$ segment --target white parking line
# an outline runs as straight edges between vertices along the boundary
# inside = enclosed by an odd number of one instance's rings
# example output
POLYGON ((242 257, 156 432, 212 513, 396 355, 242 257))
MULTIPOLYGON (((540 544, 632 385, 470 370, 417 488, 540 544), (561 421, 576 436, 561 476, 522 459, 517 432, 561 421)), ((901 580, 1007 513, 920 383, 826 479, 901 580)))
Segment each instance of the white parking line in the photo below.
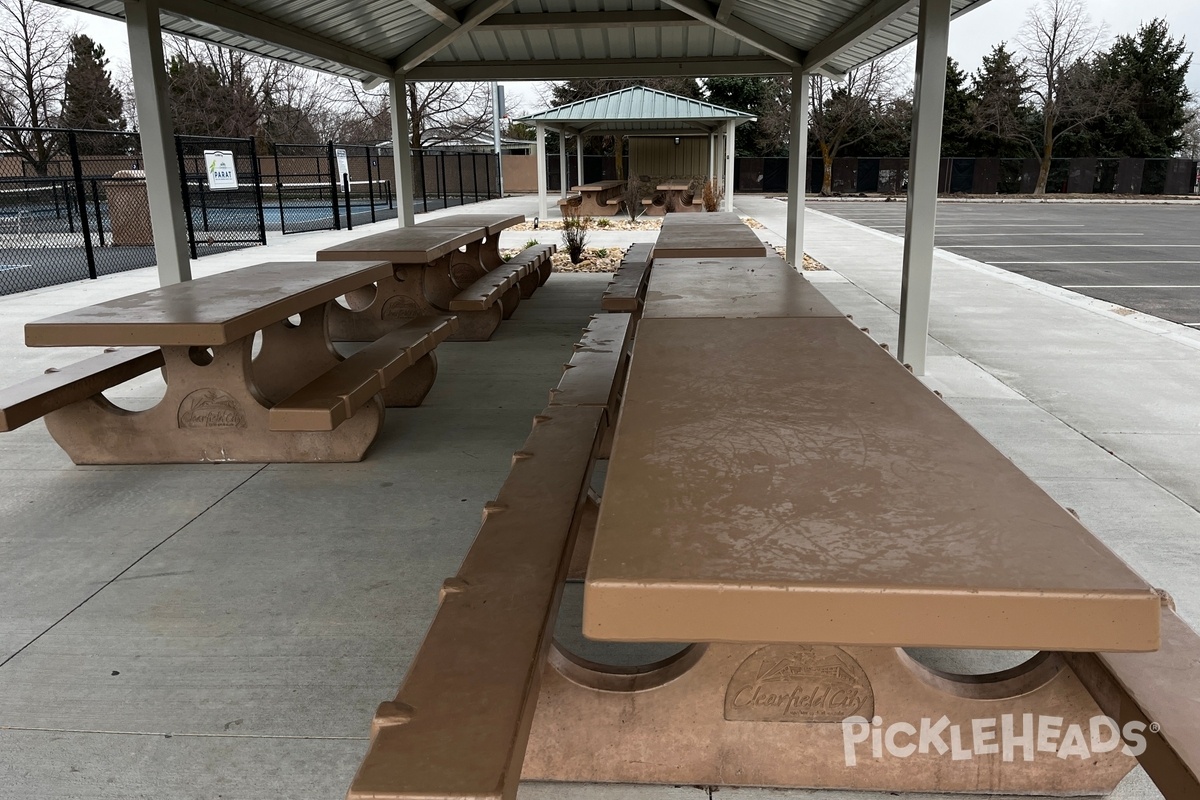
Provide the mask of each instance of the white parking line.
POLYGON ((1200 261, 1190 260, 1136 260, 1104 261, 1085 260, 1081 261, 993 261, 987 262, 996 265, 1139 265, 1162 264, 1185 265, 1200 265, 1200 261))
POLYGON ((1050 236, 1055 237, 1101 236, 1112 237, 1142 237, 1146 233, 1127 233, 1099 232, 1092 231, 1086 232, 1073 232, 1049 231, 1047 232, 1020 232, 998 233, 981 233, 977 232, 967 233, 947 233, 935 232, 940 236, 950 236, 962 238, 967 237, 1011 237, 1015 236, 1022 237, 1050 236))
POLYGON ((1091 244, 1040 244, 1018 245, 950 245, 960 249, 1038 249, 1061 248, 1094 248, 1098 247, 1117 248, 1152 248, 1156 249, 1175 248, 1200 248, 1200 244, 1156 244, 1150 245, 1140 244, 1089 243, 1091 244))
POLYGON ((1064 285, 1060 288, 1075 289, 1200 289, 1200 285, 1136 285, 1112 284, 1110 285, 1064 285))

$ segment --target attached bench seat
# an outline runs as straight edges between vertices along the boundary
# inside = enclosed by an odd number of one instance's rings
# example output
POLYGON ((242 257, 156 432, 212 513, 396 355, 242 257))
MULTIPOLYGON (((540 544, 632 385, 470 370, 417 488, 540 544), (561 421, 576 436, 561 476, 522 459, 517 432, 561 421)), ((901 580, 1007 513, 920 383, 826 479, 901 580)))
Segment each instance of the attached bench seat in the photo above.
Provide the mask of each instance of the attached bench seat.
POLYGON ((104 391, 163 366, 164 360, 161 350, 156 347, 109 348, 101 354, 59 369, 50 369, 44 374, 7 388, 0 389, 0 431, 11 431, 64 407, 100 394, 104 391))
POLYGON ((532 266, 527 275, 521 279, 520 283, 522 300, 531 297, 538 287, 544 284, 552 272, 552 257, 557 251, 557 246, 553 244, 539 244, 528 248, 515 255, 506 262, 504 266, 511 267, 521 266, 526 267, 532 266))
POLYGON ((350 800, 387 797, 429 800, 436 798, 515 798, 570 556, 574 547, 605 410, 597 407, 554 407, 540 414, 495 501, 486 505, 482 525, 456 576, 444 582, 436 615, 394 701, 380 704, 372 725, 370 746, 347 795, 350 800))
POLYGON ((395 386, 410 368, 418 367, 436 374, 435 347, 450 336, 457 326, 453 316, 430 316, 416 318, 350 356, 269 410, 269 428, 274 431, 331 431, 350 418, 373 397, 383 392, 386 406, 417 406, 433 383, 432 376, 422 374, 418 382, 420 396, 414 398, 412 385, 395 386))
POLYGON ((605 291, 601 301, 601 308, 606 311, 635 313, 641 310, 649 277, 649 270, 653 248, 653 243, 633 244, 627 251, 613 279, 605 291))
POLYGON ((628 366, 633 327, 630 315, 604 314, 592 318, 580 341, 576 343, 569 363, 564 366, 564 372, 559 384, 550 390, 550 406, 598 406, 607 408, 611 418, 615 420, 621 386, 628 366))

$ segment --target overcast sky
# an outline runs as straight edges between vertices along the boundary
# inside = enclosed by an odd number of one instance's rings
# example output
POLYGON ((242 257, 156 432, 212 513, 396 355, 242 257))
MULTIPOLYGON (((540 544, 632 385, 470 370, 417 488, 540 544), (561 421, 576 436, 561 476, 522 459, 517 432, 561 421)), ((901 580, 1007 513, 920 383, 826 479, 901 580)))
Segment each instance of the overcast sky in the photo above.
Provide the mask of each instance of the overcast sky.
MULTIPOLYGON (((1038 0, 991 0, 953 22, 950 39, 950 53, 968 73, 980 66, 981 58, 999 41, 1013 41, 1030 7, 1038 0)), ((1190 49, 1195 49, 1200 41, 1200 0, 1143 0, 1137 3, 1126 0, 1085 0, 1094 21, 1105 23, 1110 37, 1135 31, 1140 23, 1158 17, 1167 19, 1174 37, 1184 36, 1190 49)), ((121 69, 128 63, 128 49, 123 23, 96 16, 60 9, 62 13, 105 47, 113 64, 121 69)), ((521 111, 531 113, 541 109, 541 100, 534 84, 506 84, 508 96, 519 104, 521 111)), ((1195 95, 1200 95, 1200 58, 1189 73, 1189 85, 1195 95)))

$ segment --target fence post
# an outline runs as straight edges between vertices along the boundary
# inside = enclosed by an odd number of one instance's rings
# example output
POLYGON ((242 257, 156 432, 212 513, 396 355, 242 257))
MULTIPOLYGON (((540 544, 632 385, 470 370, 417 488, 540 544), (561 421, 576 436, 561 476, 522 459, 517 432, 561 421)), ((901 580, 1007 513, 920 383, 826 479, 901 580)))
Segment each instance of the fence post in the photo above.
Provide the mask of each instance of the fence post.
POLYGON ((448 182, 446 176, 446 166, 445 159, 446 153, 440 152, 434 155, 438 160, 440 167, 440 183, 443 208, 447 208, 449 205, 448 182))
POLYGON ((174 135, 180 174, 181 188, 184 214, 186 221, 187 232, 190 255, 192 259, 198 258, 190 201, 190 196, 182 138, 178 135, 174 135))
POLYGON ((261 174, 255 137, 250 137, 249 142, 252 171, 259 229, 259 240, 262 245, 266 245, 266 238, 264 208, 264 200, 261 183, 261 174))
POLYGON ((279 159, 278 148, 278 144, 272 144, 272 151, 275 168, 277 202, 279 211, 280 227, 281 234, 286 235, 286 223, 284 210, 282 174, 279 159))
POLYGON ((97 180, 93 178, 91 181, 93 201, 99 244, 101 248, 105 247, 104 230, 104 226, 99 197, 97 180))
POLYGON ((376 216, 375 201, 372 168, 371 169, 372 155, 370 147, 364 147, 364 155, 366 163, 367 173, 368 196, 370 207, 371 223, 377 222, 376 216))
POLYGON ((461 151, 456 153, 457 161, 458 180, 459 188, 459 206, 465 204, 465 198, 464 183, 462 159, 462 154, 461 151))
POLYGON ((94 253, 91 238, 81 160, 79 156, 76 132, 72 130, 68 134, 68 144, 73 173, 76 198, 80 215, 81 227, 88 270, 89 278, 96 279, 97 273, 94 253))
POLYGON ((327 144, 327 159, 329 171, 329 177, 331 193, 331 202, 332 212, 335 230, 341 230, 339 211, 338 193, 337 168, 334 143, 330 140, 327 144))
POLYGON ((423 212, 428 212, 427 179, 425 165, 425 156, 423 151, 420 151, 417 157, 418 161, 421 178, 421 185, 423 212))
POLYGON ((352 204, 350 192, 350 182, 348 174, 342 174, 346 219, 346 228, 349 232, 353 229, 352 216, 352 204))

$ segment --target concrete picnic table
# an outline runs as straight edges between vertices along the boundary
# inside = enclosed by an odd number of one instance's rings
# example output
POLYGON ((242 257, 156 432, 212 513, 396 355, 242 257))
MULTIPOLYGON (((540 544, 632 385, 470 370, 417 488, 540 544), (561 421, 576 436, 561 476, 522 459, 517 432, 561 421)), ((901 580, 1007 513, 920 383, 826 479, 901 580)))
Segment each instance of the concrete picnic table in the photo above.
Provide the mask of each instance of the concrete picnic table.
POLYGON ((914 748, 903 758, 872 758, 871 723, 918 725, 945 717, 969 742, 976 719, 989 719, 998 743, 1003 714, 1033 739, 1040 714, 1087 731, 1091 719, 1103 713, 1058 652, 1044 652, 996 676, 962 676, 930 670, 900 648, 920 647, 1149 652, 1159 648, 1160 597, 1149 585, 852 322, 806 293, 802 276, 777 269, 750 270, 749 259, 730 270, 719 262, 682 264, 652 273, 617 425, 584 585, 583 634, 603 641, 688 643, 682 652, 624 673, 559 653, 545 673, 522 775, 529 779, 831 787, 903 791, 1106 794, 1133 767, 1134 759, 1116 749, 1069 760, 1041 752, 1034 763, 976 747, 968 761, 914 748), (713 293, 724 282, 746 298, 738 312, 716 309, 713 293))
POLYGON ((457 287, 464 288, 482 275, 478 270, 472 269, 474 259, 486 272, 495 269, 504 263, 500 254, 499 241, 501 232, 524 222, 527 218, 522 214, 486 213, 471 213, 446 216, 422 222, 414 227, 483 227, 487 233, 482 240, 467 245, 467 258, 456 262, 451 268, 451 277, 457 287))
POLYGON ((611 199, 620 198, 627 182, 621 180, 606 180, 583 184, 571 187, 571 191, 579 194, 578 203, 574 202, 575 198, 566 198, 567 203, 576 206, 580 215, 585 216, 611 216, 619 213, 623 205, 623 200, 612 204, 611 199))
POLYGON ((357 461, 380 430, 383 407, 356 415, 330 432, 271 430, 269 409, 341 362, 327 333, 328 310, 334 299, 391 276, 392 266, 383 260, 267 263, 158 288, 26 324, 26 343, 33 347, 92 346, 161 348, 167 387, 165 396, 150 410, 130 412, 117 408, 102 398, 75 404, 46 417, 47 428, 78 463, 162 463, 210 461, 357 461), (261 332, 261 349, 253 354, 255 335, 261 332))
MULTIPOLYGON (((480 260, 480 245, 489 235, 489 226, 500 224, 493 221, 486 223, 422 225, 385 231, 334 245, 316 252, 318 262, 358 259, 389 262, 393 272, 372 286, 346 296, 347 307, 334 307, 330 315, 331 335, 335 341, 371 341, 377 339, 413 318, 449 313, 449 304, 461 290, 460 281, 465 286, 487 271, 480 260), (453 276, 456 270, 460 273, 457 282, 453 276)), ((470 324, 470 315, 460 315, 460 336, 470 324)))
MULTIPOLYGON (((726 217, 708 222, 709 217, 717 217, 717 213, 692 216, 693 223, 665 222, 655 242, 653 256, 655 263, 662 259, 710 257, 763 257, 767 255, 766 246, 750 228, 740 220, 732 221, 726 217)), ((677 215, 669 214, 666 219, 672 220, 677 215)))

